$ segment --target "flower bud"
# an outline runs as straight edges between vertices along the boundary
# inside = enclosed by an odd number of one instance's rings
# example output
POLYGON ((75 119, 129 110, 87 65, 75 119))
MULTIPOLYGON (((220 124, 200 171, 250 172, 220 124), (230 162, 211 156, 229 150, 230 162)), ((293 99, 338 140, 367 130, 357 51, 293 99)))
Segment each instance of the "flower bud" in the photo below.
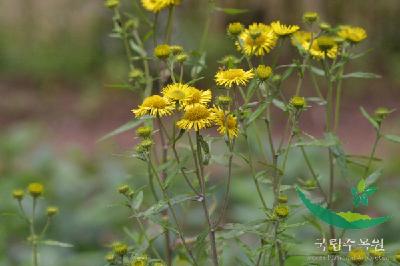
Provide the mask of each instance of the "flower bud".
MULTIPOLYGON (((130 266, 147 266, 148 261, 148 257, 145 255, 143 256, 136 257, 131 263, 130 266)), ((157 262, 162 264, 159 265, 164 265, 161 262, 157 262)), ((155 263, 154 265, 156 265, 155 263)))
POLYGON ((362 264, 366 261, 367 257, 365 250, 360 248, 355 248, 350 251, 349 250, 348 256, 351 262, 357 265, 361 265, 362 264))
POLYGON ((115 262, 116 258, 114 254, 112 253, 110 253, 106 255, 105 258, 105 259, 108 263, 113 264, 115 262))
POLYGON ((113 245, 113 249, 114 253, 118 255, 119 256, 123 256, 127 254, 128 252, 128 246, 126 244, 122 243, 117 243, 113 245))
POLYGON ((140 79, 144 77, 144 74, 142 70, 135 68, 136 69, 132 69, 129 73, 129 75, 128 75, 130 80, 136 80, 140 79))
POLYGON ((179 63, 183 63, 184 62, 188 59, 188 55, 186 53, 182 53, 182 54, 177 55, 176 59, 179 63))
POLYGON ((120 1, 118 0, 106 0, 105 2, 105 6, 108 8, 112 9, 117 7, 119 5, 120 1))
POLYGON ((161 45, 156 46, 154 50, 154 54, 157 58, 161 59, 165 59, 168 58, 171 53, 171 49, 169 45, 165 44, 161 44, 161 45))
POLYGON ((151 136, 152 132, 152 128, 148 126, 142 126, 144 127, 139 127, 136 131, 136 135, 144 139, 149 138, 151 136))
POLYGON ((329 244, 327 249, 328 251, 328 253, 335 255, 340 253, 341 249, 341 247, 338 243, 337 245, 329 244))
POLYGON ((244 29, 243 23, 242 25, 240 22, 233 22, 235 23, 230 23, 227 28, 227 31, 229 35, 236 36, 240 34, 244 29))
POLYGON ((48 217, 51 217, 57 214, 58 214, 59 210, 59 208, 54 206, 49 206, 46 211, 48 217))
POLYGON ((278 202, 281 203, 287 203, 288 201, 288 196, 284 194, 280 194, 278 198, 278 202))
POLYGON ((171 49, 172 54, 177 55, 183 52, 184 50, 182 46, 176 45, 172 45, 174 46, 170 46, 170 51, 171 49))
POLYGON ((380 107, 376 109, 374 113, 377 120, 380 121, 384 120, 389 114, 393 112, 394 111, 387 109, 389 108, 384 107, 380 107))
POLYGON ((370 257, 374 260, 373 261, 377 262, 381 260, 384 256, 385 255, 384 251, 374 249, 370 249, 369 251, 368 249, 370 257))
POLYGON ((397 252, 395 256, 395 260, 400 263, 400 250, 398 251, 397 252))
POLYGON ((324 31, 328 31, 331 30, 331 26, 330 24, 325 22, 321 22, 319 25, 319 28, 324 31))
POLYGON ((28 186, 28 191, 30 195, 34 198, 36 198, 42 195, 43 194, 44 188, 42 184, 40 183, 30 183, 28 186))
POLYGON ((322 36, 318 38, 317 39, 316 41, 319 48, 320 49, 325 52, 326 52, 335 46, 336 43, 335 42, 333 38, 329 36, 322 36))
POLYGON ((277 206, 274 209, 274 211, 275 215, 279 217, 280 218, 286 218, 289 214, 289 208, 288 206, 284 204, 281 204, 277 206))
POLYGON ((274 74, 272 77, 272 82, 276 84, 279 84, 281 82, 282 78, 282 76, 278 74, 274 74))
POLYGON ((122 185, 118 187, 118 191, 119 193, 125 195, 129 190, 130 192, 130 187, 127 185, 122 185))
POLYGON ((304 97, 296 96, 295 96, 290 99, 290 105, 298 109, 301 109, 305 107, 306 105, 306 101, 304 97))
POLYGON ((272 74, 272 70, 271 67, 263 65, 259 65, 256 69, 255 74, 256 72, 256 75, 259 79, 264 80, 268 79, 272 74))
POLYGON ((218 96, 217 101, 218 104, 222 106, 230 106, 228 105, 232 102, 232 98, 228 96, 223 95, 219 95, 221 96, 218 96))
POLYGON ((18 189, 14 190, 12 194, 14 198, 18 200, 19 201, 20 201, 24 198, 24 194, 25 194, 23 190, 21 189, 18 189))
POLYGON ((303 21, 306 23, 311 24, 315 22, 319 19, 319 17, 318 13, 314 12, 307 12, 303 14, 303 21))

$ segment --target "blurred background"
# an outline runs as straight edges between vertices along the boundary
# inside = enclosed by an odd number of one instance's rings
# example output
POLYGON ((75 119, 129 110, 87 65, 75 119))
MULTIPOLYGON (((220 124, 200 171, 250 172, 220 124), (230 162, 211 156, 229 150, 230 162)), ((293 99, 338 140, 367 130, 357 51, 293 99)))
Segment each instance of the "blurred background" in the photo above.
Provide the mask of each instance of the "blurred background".
MULTIPOLYGON (((118 238, 124 238, 123 226, 129 226, 128 212, 121 207, 109 207, 120 200, 115 187, 124 182, 144 182, 145 174, 140 172, 144 165, 124 155, 134 146, 133 132, 127 132, 107 141, 97 142, 100 137, 131 119, 130 110, 137 105, 133 92, 114 88, 110 84, 126 83, 128 70, 123 48, 119 40, 108 37, 112 27, 112 12, 104 7, 102 1, 56 0, 14 0, 0 1, 0 68, 0 212, 11 213, 18 209, 10 194, 13 188, 26 186, 30 181, 40 181, 46 185, 46 199, 42 204, 52 203, 60 206, 61 211, 50 231, 50 237, 73 244, 75 248, 63 249, 50 247, 42 249, 44 265, 104 265, 103 259, 108 243, 118 238)), ((380 106, 399 109, 400 85, 400 2, 396 0, 339 0, 331 1, 309 0, 229 0, 217 2, 217 6, 249 9, 247 13, 232 16, 221 12, 214 12, 207 48, 209 66, 206 70, 207 81, 202 81, 202 87, 213 87, 212 77, 218 67, 215 62, 228 52, 234 52, 233 43, 225 36, 225 26, 233 20, 248 24, 254 21, 267 22, 277 19, 287 23, 299 23, 304 11, 317 11, 323 21, 333 24, 352 24, 364 27, 369 36, 360 50, 372 49, 367 55, 353 63, 351 68, 383 75, 379 80, 349 80, 344 83, 344 102, 340 133, 346 152, 353 154, 369 154, 375 133, 359 111, 359 105, 371 111, 380 106)), ((394 218, 385 228, 370 232, 373 236, 384 237, 391 243, 396 242, 393 235, 400 220, 397 203, 400 199, 398 191, 400 163, 399 154, 400 148, 385 142, 377 150, 387 168, 379 186, 384 193, 378 193, 370 209, 377 208, 383 213, 393 214, 394 218)), ((0 265, 9 266, 26 265, 30 255, 24 238, 28 232, 17 216, 3 214, 0 218, 0 265)), ((175 23, 174 40, 190 51, 199 41, 207 10, 207 0, 184 0, 177 12, 178 19, 175 23)), ((236 185, 242 189, 233 191, 232 199, 239 204, 229 212, 233 219, 239 220, 256 216, 257 208, 249 209, 248 205, 256 202, 250 180, 236 179, 236 185)), ((320 117, 311 111, 306 125, 308 132, 319 134, 321 130, 320 117)), ((396 112, 384 126, 385 133, 400 133, 399 117, 396 112)), ((302 168, 300 161, 290 167, 292 172, 302 168)), ((289 54, 281 57, 281 63, 289 63, 289 54)), ((127 11, 132 7, 123 1, 127 11)))

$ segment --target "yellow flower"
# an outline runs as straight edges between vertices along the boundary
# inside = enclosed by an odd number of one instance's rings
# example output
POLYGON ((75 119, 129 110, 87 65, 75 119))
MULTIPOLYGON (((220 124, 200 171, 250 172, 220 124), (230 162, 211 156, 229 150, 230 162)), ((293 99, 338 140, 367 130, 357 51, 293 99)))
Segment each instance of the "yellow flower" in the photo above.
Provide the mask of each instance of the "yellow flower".
POLYGON ((162 117, 162 116, 171 115, 174 109, 174 103, 169 100, 168 98, 159 96, 160 95, 154 95, 148 97, 144 99, 143 104, 139 105, 137 109, 133 109, 132 111, 136 117, 140 117, 149 114, 153 116, 157 116, 162 117))
POLYGON ((383 258, 385 254, 384 251, 380 250, 371 249, 369 250, 369 254, 375 262, 376 261, 382 260, 382 258, 383 258))
POLYGON ((21 200, 24 198, 24 194, 25 194, 23 190, 21 189, 17 189, 15 190, 14 190, 12 194, 14 198, 20 201, 21 200))
POLYGON ((187 130, 193 129, 197 131, 204 128, 209 127, 212 125, 213 120, 213 116, 211 111, 205 106, 201 104, 195 104, 192 106, 187 108, 183 116, 176 124, 179 128, 187 130))
MULTIPOLYGON (((299 47, 303 50, 310 53, 310 55, 314 57, 316 59, 321 59, 325 58, 325 51, 320 47, 322 43, 320 39, 327 39, 327 37, 326 36, 322 36, 313 40, 311 47, 310 48, 311 38, 311 32, 299 31, 292 35, 291 41, 294 46, 299 47)), ((337 44, 334 40, 333 38, 329 37, 328 38, 332 40, 332 43, 330 44, 331 48, 326 50, 326 54, 329 58, 334 59, 337 57, 339 49, 337 44)))
POLYGON ((228 34, 235 36, 239 35, 243 30, 244 28, 243 24, 242 24, 239 22, 233 22, 228 25, 227 30, 228 34))
POLYGON ((150 137, 152 133, 152 128, 148 126, 142 126, 144 127, 139 127, 136 131, 136 135, 140 137, 145 139, 150 137))
POLYGON ((304 108, 306 104, 306 101, 304 97, 296 96, 295 96, 290 99, 290 103, 293 107, 297 108, 301 109, 299 108, 304 108))
POLYGON ((218 127, 217 131, 222 135, 227 135, 229 139, 232 139, 237 137, 239 132, 238 127, 237 118, 231 114, 226 113, 225 111, 215 106, 212 110, 214 114, 214 121, 215 123, 218 127))
POLYGON ((352 249, 348 254, 348 258, 349 257, 351 262, 357 265, 360 265, 364 263, 367 258, 367 255, 364 249, 358 248, 354 248, 356 249, 352 249))
POLYGON ((267 79, 271 76, 272 72, 272 68, 268 66, 263 65, 259 65, 256 69, 256 73, 257 77, 263 80, 267 79))
POLYGON ((201 104, 206 105, 211 101, 212 95, 211 90, 200 90, 189 86, 188 90, 187 91, 187 95, 183 102, 183 107, 186 108, 191 106, 195 104, 201 104))
POLYGON ((275 21, 271 23, 271 26, 273 30, 275 33, 276 34, 280 36, 286 36, 291 34, 299 30, 300 28, 299 26, 295 25, 285 25, 280 23, 280 21, 275 21))
POLYGON ((47 216, 51 217, 55 215, 59 212, 59 208, 54 206, 49 206, 46 211, 47 212, 47 216))
POLYGON ((117 255, 122 256, 126 255, 128 252, 128 246, 126 244, 122 243, 115 243, 113 246, 113 250, 117 255))
POLYGON ((41 196, 43 192, 44 188, 42 184, 40 183, 30 183, 28 186, 28 190, 31 196, 35 198, 41 196))
POLYGON ((242 69, 229 69, 227 70, 221 70, 216 73, 215 78, 216 84, 220 86, 224 86, 230 88, 234 85, 238 85, 237 86, 241 85, 245 86, 248 82, 250 79, 254 77, 254 73, 250 69, 249 71, 245 71, 242 69))
POLYGON ((189 88, 189 86, 185 84, 179 83, 174 83, 168 85, 162 89, 162 95, 172 101, 178 102, 181 103, 184 101, 187 96, 189 88))
POLYGON ((156 13, 167 7, 172 5, 176 5, 180 4, 181 0, 141 0, 143 7, 147 10, 151 12, 156 13))
POLYGON ((146 256, 140 256, 136 258, 131 262, 130 266, 145 266, 149 264, 147 264, 148 262, 148 257, 146 256))
POLYGON ((341 26, 338 33, 338 36, 352 43, 357 43, 362 41, 367 38, 367 34, 365 30, 363 28, 359 27, 345 26, 341 26))
POLYGON ((280 218, 286 218, 289 214, 289 208, 288 206, 284 204, 281 204, 277 206, 274 208, 274 212, 276 216, 277 215, 280 218))
POLYGON ((160 44, 154 48, 154 54, 157 58, 164 59, 168 58, 172 51, 170 46, 166 44, 160 44))
POLYGON ((261 56, 266 54, 270 52, 276 45, 278 39, 271 26, 260 23, 253 23, 239 35, 239 39, 236 43, 237 49, 246 55, 250 55, 261 56))

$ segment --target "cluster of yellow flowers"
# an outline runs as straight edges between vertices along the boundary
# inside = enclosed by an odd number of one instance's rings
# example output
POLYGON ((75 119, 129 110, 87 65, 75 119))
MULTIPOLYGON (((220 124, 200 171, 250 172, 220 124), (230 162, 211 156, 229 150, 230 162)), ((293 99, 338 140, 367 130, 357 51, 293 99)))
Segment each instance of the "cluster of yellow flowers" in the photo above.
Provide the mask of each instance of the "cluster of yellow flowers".
POLYGON ((145 115, 149 115, 157 117, 162 117, 172 115, 176 111, 182 113, 181 117, 176 123, 177 126, 182 129, 189 130, 193 129, 196 131, 213 126, 214 125, 218 126, 218 132, 223 135, 227 135, 231 139, 238 136, 238 126, 236 117, 217 106, 211 107, 209 106, 212 99, 212 94, 210 90, 201 90, 189 85, 181 83, 173 83, 164 87, 161 92, 161 95, 154 95, 147 97, 137 109, 133 109, 132 111, 137 118, 145 115))
MULTIPOLYGON (((300 31, 299 25, 287 25, 283 24, 279 21, 275 21, 269 24, 259 23, 254 23, 245 28, 241 23, 235 22, 228 25, 228 34, 236 37, 236 46, 238 50, 247 56, 264 56, 277 46, 279 38, 285 38, 290 36, 292 44, 304 51, 307 51, 314 59, 322 59, 326 56, 332 59, 336 58, 339 52, 340 45, 344 42, 355 44, 364 40, 368 36, 363 28, 346 25, 333 29, 327 23, 321 23, 320 27, 322 31, 322 35, 318 36, 314 36, 312 32, 306 31, 300 31)), ((311 17, 306 17, 307 21, 315 22, 316 18, 311 21, 311 17)))

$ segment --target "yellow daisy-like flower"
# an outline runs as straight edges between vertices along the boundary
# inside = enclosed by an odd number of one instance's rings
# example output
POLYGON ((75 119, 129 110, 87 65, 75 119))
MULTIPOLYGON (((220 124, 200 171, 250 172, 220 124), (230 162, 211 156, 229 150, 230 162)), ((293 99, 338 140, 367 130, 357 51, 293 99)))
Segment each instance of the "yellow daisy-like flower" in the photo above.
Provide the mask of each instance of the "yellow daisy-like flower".
POLYGON ((211 101, 212 95, 211 90, 200 90, 193 87, 189 87, 187 91, 187 95, 183 102, 183 106, 186 108, 196 104, 201 104, 206 105, 211 101))
POLYGON ((137 107, 139 108, 131 110, 136 117, 140 117, 149 114, 153 116, 158 116, 160 117, 172 114, 172 113, 174 109, 174 103, 167 98, 166 97, 162 97, 158 95, 155 95, 145 98, 142 104, 137 107))
POLYGON ((176 5, 180 4, 181 0, 141 0, 143 7, 147 10, 151 12, 156 13, 167 7, 172 5, 176 5))
POLYGON ((239 41, 236 42, 237 49, 246 55, 262 56, 270 52, 276 45, 278 37, 274 32, 271 26, 260 23, 254 23, 251 25, 239 35, 239 41))
POLYGON ((205 106, 201 104, 196 104, 192 106, 187 108, 183 116, 176 124, 179 128, 187 130, 194 129, 195 131, 212 126, 213 118, 213 113, 205 106))
POLYGON ((249 81, 250 79, 254 77, 254 73, 250 69, 249 71, 245 71, 242 69, 230 69, 226 70, 221 70, 216 73, 215 78, 216 84, 220 86, 224 86, 230 88, 234 85, 246 85, 249 81))
POLYGON ((367 38, 367 34, 365 30, 363 28, 359 27, 345 26, 341 26, 338 33, 337 32, 338 36, 352 43, 357 43, 362 41, 367 38))
POLYGON ((174 83, 168 85, 162 89, 162 95, 167 98, 173 101, 181 103, 185 100, 188 94, 189 86, 185 84, 179 83, 174 83))
MULTIPOLYGON (((299 31, 295 32, 292 36, 291 41, 294 46, 301 47, 304 51, 308 52, 316 59, 322 59, 325 57, 325 53, 320 47, 318 43, 318 38, 313 40, 311 47, 310 48, 311 38, 311 32, 299 31)), ((332 59, 336 58, 338 54, 339 49, 337 43, 334 43, 331 48, 326 51, 327 56, 332 59)))
POLYGON ((299 30, 300 28, 299 26, 295 25, 285 25, 280 23, 280 21, 275 21, 271 23, 271 26, 273 30, 275 33, 276 34, 280 36, 286 36, 291 34, 299 30))
POLYGON ((217 131, 222 135, 227 135, 229 139, 232 139, 237 137, 239 133, 238 127, 237 118, 231 114, 228 114, 223 110, 215 106, 212 110, 214 114, 214 121, 215 123, 218 127, 217 131))

